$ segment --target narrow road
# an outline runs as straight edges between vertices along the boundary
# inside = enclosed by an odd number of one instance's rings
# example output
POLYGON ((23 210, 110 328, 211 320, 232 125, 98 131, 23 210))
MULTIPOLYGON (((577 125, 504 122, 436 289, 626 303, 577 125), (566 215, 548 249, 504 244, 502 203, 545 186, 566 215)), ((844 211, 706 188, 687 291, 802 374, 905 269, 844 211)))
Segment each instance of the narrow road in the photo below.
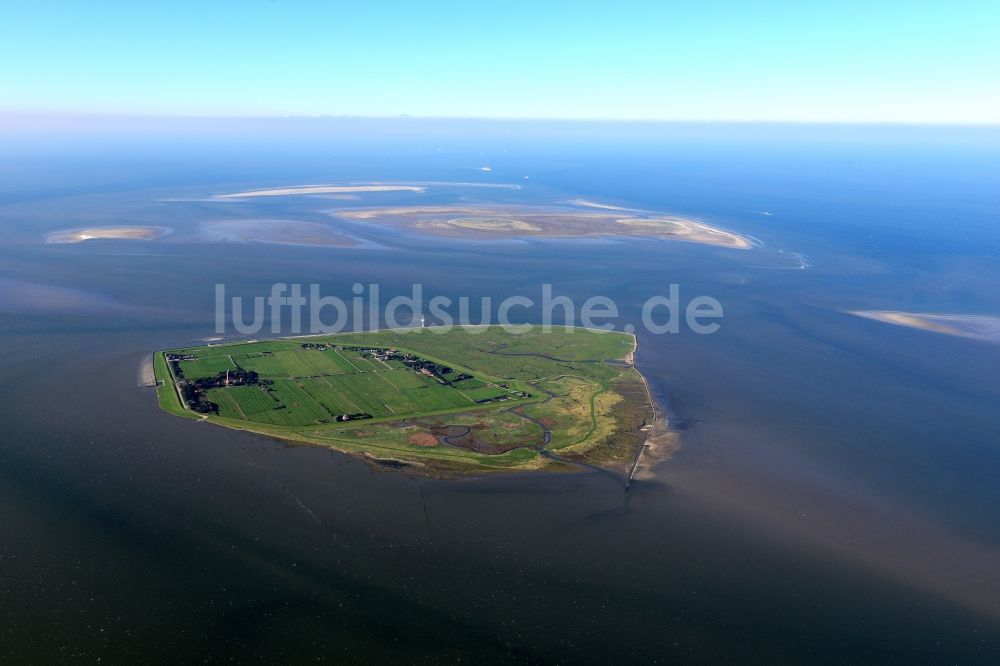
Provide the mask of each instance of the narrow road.
POLYGON ((626 491, 632 482, 637 471, 643 455, 646 449, 646 443, 657 422, 657 414, 656 405, 652 398, 651 392, 647 381, 642 373, 638 373, 642 381, 647 394, 647 398, 652 412, 652 419, 641 444, 637 452, 630 471, 625 482, 626 491))

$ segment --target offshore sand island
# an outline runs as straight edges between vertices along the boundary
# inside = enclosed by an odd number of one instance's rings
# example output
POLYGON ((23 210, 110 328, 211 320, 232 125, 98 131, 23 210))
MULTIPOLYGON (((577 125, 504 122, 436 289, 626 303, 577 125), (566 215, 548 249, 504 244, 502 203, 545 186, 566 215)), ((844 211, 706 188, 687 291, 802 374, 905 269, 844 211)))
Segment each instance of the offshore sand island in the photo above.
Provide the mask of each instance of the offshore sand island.
MULTIPOLYGON (((415 205, 408 203, 388 205, 351 205, 331 207, 327 200, 360 199, 365 192, 374 196, 380 193, 422 196, 437 186, 521 189, 519 185, 492 183, 386 183, 382 182, 289 186, 212 195, 209 201, 238 206, 245 217, 201 220, 193 229, 181 229, 171 240, 178 243, 207 242, 267 243, 338 248, 359 247, 370 241, 378 244, 381 233, 394 231, 473 241, 542 238, 562 239, 611 238, 634 238, 671 240, 730 249, 749 250, 757 244, 749 237, 694 218, 579 199, 547 204, 524 204, 489 201, 470 203, 415 205), (314 220, 298 219, 299 210, 284 218, 255 216, 257 204, 270 197, 312 198, 324 202, 303 211, 314 220)), ((91 227, 55 231, 46 236, 47 243, 78 243, 94 239, 156 240, 174 231, 164 226, 132 225, 91 227)), ((475 199, 474 194, 462 198, 475 199)))
POLYGON ((545 207, 507 206, 484 205, 480 206, 406 206, 334 210, 331 215, 341 220, 379 224, 433 235, 478 240, 537 237, 567 238, 604 237, 652 237, 738 249, 749 249, 754 245, 748 237, 684 217, 610 208, 595 210, 575 210, 545 207))

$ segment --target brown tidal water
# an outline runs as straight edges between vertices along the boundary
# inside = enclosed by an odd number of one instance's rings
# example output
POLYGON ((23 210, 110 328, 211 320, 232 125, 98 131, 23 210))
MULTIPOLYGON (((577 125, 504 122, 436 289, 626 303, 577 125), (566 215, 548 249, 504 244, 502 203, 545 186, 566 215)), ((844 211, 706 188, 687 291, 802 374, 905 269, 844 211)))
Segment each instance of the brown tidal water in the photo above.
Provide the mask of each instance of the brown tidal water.
MULTIPOLYGON (((883 325, 842 314, 846 308, 987 311, 998 306, 995 230, 983 214, 992 200, 945 187, 931 196, 920 173, 903 169, 872 182, 880 159, 900 169, 905 156, 872 152, 866 166, 841 167, 834 147, 810 160, 828 176, 823 186, 797 175, 801 157, 793 150, 746 174, 741 159, 686 159, 645 154, 642 173, 608 156, 604 181, 593 180, 590 153, 549 146, 558 158, 529 154, 492 160, 494 173, 531 171, 540 188, 493 196, 551 197, 558 191, 703 216, 762 239, 762 250, 744 254, 667 242, 551 242, 475 244, 370 233, 377 246, 353 249, 175 242, 184 230, 221 213, 204 203, 147 204, 175 189, 190 193, 350 178, 350 167, 407 180, 457 180, 466 174, 444 162, 407 174, 391 163, 310 165, 286 177, 232 173, 227 188, 198 185, 208 168, 163 184, 174 165, 139 181, 43 192, 20 186, 0 199, 0 224, 11 234, 1 247, 0 281, 31 285, 33 297, 0 302, 0 658, 12 661, 328 661, 649 662, 995 663, 1000 657, 1000 390, 994 384, 1000 346, 883 325), (622 322, 638 323, 642 301, 678 282, 684 298, 712 294, 727 308, 721 331, 713 336, 640 334, 637 363, 683 438, 682 450, 628 489, 606 474, 525 474, 438 481, 372 469, 353 457, 182 420, 158 411, 152 390, 135 386, 137 368, 150 351, 213 335, 213 284, 223 281, 234 294, 261 295, 273 281, 319 283, 345 295, 353 282, 379 282, 387 298, 420 281, 427 293, 535 297, 542 282, 577 300, 601 293, 617 300, 622 322), (30 242, 83 207, 95 216, 114 209, 130 223, 169 223, 178 233, 158 243, 105 242, 49 247, 30 242), (950 207, 975 243, 950 245, 930 232, 937 210, 950 207), (847 199, 827 181, 867 181, 847 199), (709 172, 729 194, 709 196, 709 172), (666 185, 643 183, 646 172, 659 173, 666 185), (779 220, 753 215, 766 206, 779 220)), ((268 202, 253 214, 317 221, 316 202, 268 202)), ((974 181, 983 164, 955 156, 974 181)))
MULTIPOLYGON (((84 657, 166 659, 234 656, 242 659, 381 658, 448 660, 471 654, 501 659, 537 661, 736 657, 762 660, 908 659, 941 656, 978 660, 996 628, 979 614, 841 553, 802 535, 795 515, 780 500, 808 505, 809 491, 782 492, 777 499, 747 488, 761 479, 735 480, 704 460, 667 463, 660 479, 635 483, 629 492, 602 475, 529 475, 435 482, 373 471, 354 459, 316 449, 286 447, 267 440, 171 418, 155 409, 148 390, 127 386, 142 348, 128 349, 125 336, 101 337, 121 350, 94 354, 88 344, 66 350, 58 367, 87 352, 76 374, 56 369, 34 375, 50 401, 80 407, 70 416, 30 407, 5 419, 4 474, 5 652, 13 658, 84 657), (97 378, 127 387, 114 392, 80 392, 77 386, 97 378), (113 422, 105 421, 106 399, 115 401, 113 422), (764 500, 755 510, 732 505, 764 500)), ((841 524, 816 516, 836 538, 858 538, 859 524, 841 524)))

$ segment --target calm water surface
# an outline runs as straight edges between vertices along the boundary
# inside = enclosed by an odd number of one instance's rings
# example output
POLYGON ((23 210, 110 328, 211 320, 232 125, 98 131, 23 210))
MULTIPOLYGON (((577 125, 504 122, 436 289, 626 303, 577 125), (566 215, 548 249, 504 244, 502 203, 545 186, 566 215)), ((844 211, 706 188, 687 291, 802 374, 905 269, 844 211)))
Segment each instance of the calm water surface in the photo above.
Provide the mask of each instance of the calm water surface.
MULTIPOLYGON (((9 660, 342 660, 598 662, 630 660, 996 663, 1000 658, 1000 393, 1000 346, 890 326, 849 316, 846 309, 887 309, 1000 315, 1000 196, 996 133, 815 131, 788 128, 755 138, 741 130, 619 128, 604 138, 502 126, 402 133, 397 141, 331 132, 314 141, 294 127, 262 138, 184 128, 174 138, 83 140, 72 133, 11 139, 0 167, 0 424, 0 655, 9 660), (541 282, 581 301, 595 293, 616 299, 623 323, 638 323, 642 302, 677 282, 684 298, 712 294, 727 310, 721 331, 713 336, 640 334, 638 364, 683 437, 683 449, 629 489, 605 474, 517 475, 447 481, 378 472, 351 457, 177 419, 158 411, 152 391, 136 386, 138 369, 147 352, 213 335, 213 284, 225 283, 232 294, 263 295, 273 281, 317 283, 347 297, 352 282, 379 283, 387 298, 420 281, 428 294, 539 297, 541 282), (420 201, 548 202, 578 197, 696 216, 756 237, 763 247, 745 253, 659 241, 471 243, 367 232, 377 249, 333 249, 251 244, 199 245, 178 240, 201 221, 248 216, 322 221, 324 208, 349 203, 282 199, 224 209, 204 201, 164 201, 260 186, 366 180, 518 182, 521 191, 433 188, 420 201), (179 233, 161 241, 42 245, 46 231, 97 224, 165 224, 179 233)), ((407 203, 402 195, 386 195, 363 202, 407 203)))

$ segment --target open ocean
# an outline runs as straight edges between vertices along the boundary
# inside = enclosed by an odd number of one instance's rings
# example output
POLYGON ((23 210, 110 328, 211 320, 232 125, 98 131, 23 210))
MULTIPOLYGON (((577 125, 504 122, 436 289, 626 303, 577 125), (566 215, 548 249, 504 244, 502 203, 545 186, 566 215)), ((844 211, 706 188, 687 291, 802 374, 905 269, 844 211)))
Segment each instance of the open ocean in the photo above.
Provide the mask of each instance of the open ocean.
POLYGON ((1000 129, 409 121, 289 120, 222 123, 145 121, 93 127, 24 127, 0 135, 0 591, 0 659, 12 661, 300 661, 665 662, 676 661, 998 663, 1000 652, 1000 344, 888 325, 847 314, 854 309, 1000 316, 1000 129), (639 323, 642 302, 678 283, 683 300, 706 294, 722 302, 726 315, 715 335, 639 333, 637 364, 683 439, 681 450, 627 490, 604 474, 522 474, 441 481, 375 471, 356 458, 182 420, 158 410, 153 390, 136 386, 140 365, 149 352, 214 336, 214 284, 225 283, 230 294, 265 295, 273 282, 317 283, 348 298, 352 283, 379 283, 385 300, 419 282, 431 294, 537 298, 543 282, 580 302, 593 294, 614 298, 624 323, 639 323), (756 238, 761 246, 746 252, 656 240, 471 242, 360 228, 361 249, 181 241, 202 222, 249 217, 328 222, 324 210, 342 205, 497 202, 524 205, 579 199, 691 216, 756 238), (356 201, 277 198, 246 204, 203 201, 212 194, 283 185, 370 182, 517 183, 518 190, 433 185, 426 194, 373 194, 356 201), (162 240, 44 244, 49 231, 113 224, 153 224, 176 230, 162 240))

